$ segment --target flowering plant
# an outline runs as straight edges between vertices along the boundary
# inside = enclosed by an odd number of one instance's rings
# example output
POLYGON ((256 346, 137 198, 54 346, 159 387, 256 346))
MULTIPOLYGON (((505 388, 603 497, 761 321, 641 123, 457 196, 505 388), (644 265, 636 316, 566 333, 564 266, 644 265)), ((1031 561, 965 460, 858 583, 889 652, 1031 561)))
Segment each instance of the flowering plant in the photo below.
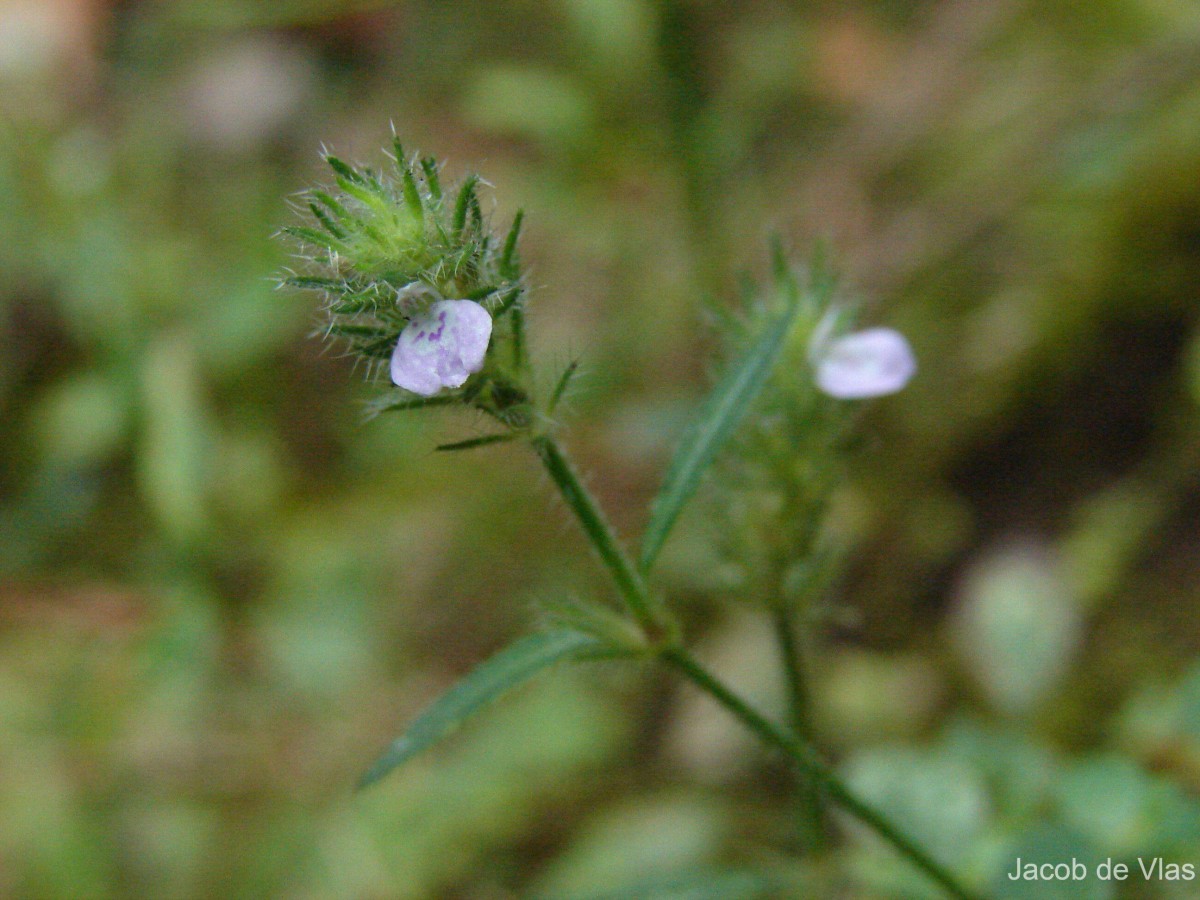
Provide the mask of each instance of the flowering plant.
POLYGON ((567 365, 548 392, 537 390, 526 356, 524 314, 527 290, 516 248, 523 215, 518 214, 503 239, 492 232, 478 200, 479 177, 469 176, 453 192, 444 189, 437 161, 406 156, 395 143, 392 174, 355 168, 329 155, 336 191, 312 190, 304 198, 317 225, 283 229, 299 246, 304 269, 286 274, 285 284, 316 291, 324 298, 325 334, 342 340, 373 374, 387 366, 394 386, 371 405, 373 413, 457 404, 484 412, 497 426, 491 433, 440 446, 439 450, 461 450, 518 438, 530 443, 611 577, 618 606, 586 602, 553 611, 554 627, 529 635, 482 664, 416 719, 361 779, 370 785, 444 736, 487 702, 557 662, 599 658, 650 658, 668 666, 711 696, 764 744, 784 754, 797 770, 807 849, 818 852, 831 834, 827 805, 837 806, 880 836, 953 897, 970 896, 957 879, 885 817, 857 797, 818 755, 809 726, 798 615, 827 581, 832 557, 821 544, 824 508, 836 480, 835 441, 847 422, 844 401, 880 396, 901 389, 915 372, 914 355, 899 332, 880 328, 843 334, 849 313, 835 302, 835 282, 819 257, 803 272, 790 266, 776 243, 772 278, 740 315, 723 319, 732 361, 727 365, 672 458, 635 559, 620 543, 559 443, 553 411, 568 389, 576 367, 567 365), (732 516, 740 509, 748 521, 730 533, 770 535, 761 542, 724 548, 751 572, 747 592, 762 600, 774 617, 792 702, 788 723, 772 722, 696 660, 667 601, 652 585, 653 566, 678 517, 714 462, 726 469, 720 487, 732 495, 771 494, 772 503, 726 503, 732 516))

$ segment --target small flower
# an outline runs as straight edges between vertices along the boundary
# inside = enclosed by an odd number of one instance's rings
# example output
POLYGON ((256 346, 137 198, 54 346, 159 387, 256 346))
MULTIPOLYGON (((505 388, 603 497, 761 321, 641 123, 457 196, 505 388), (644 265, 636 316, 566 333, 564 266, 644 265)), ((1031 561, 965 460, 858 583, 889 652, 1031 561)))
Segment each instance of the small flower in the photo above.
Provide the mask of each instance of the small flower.
POLYGON ((443 300, 434 303, 423 313, 413 317, 401 333, 391 359, 391 378, 396 385, 423 396, 431 396, 443 388, 458 388, 469 376, 482 368, 492 329, 492 316, 480 305, 470 300, 443 300))
POLYGON ((907 340, 897 331, 887 328, 873 328, 829 340, 826 334, 813 344, 813 359, 816 369, 816 383, 823 392, 837 399, 861 399, 887 395, 901 390, 916 371, 916 362, 907 340))

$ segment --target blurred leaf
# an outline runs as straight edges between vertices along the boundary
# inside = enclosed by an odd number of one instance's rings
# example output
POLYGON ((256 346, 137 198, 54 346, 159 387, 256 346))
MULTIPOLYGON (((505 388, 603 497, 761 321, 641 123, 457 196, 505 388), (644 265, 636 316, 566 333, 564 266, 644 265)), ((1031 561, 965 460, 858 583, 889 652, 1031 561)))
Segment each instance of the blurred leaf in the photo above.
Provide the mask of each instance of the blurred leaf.
POLYGON ((710 861, 720 852, 730 828, 729 810, 713 801, 673 792, 667 795, 629 799, 591 813, 566 848, 539 879, 530 893, 538 897, 557 897, 626 896, 635 884, 645 888, 649 885, 671 886, 711 866, 710 861))
POLYGON ((654 56, 654 11, 652 5, 644 0, 560 0, 566 14, 570 18, 589 63, 593 61, 603 64, 606 74, 612 79, 627 80, 632 76, 640 76, 654 56))
POLYGON ((1132 478, 1086 498, 1074 511, 1072 528, 1062 541, 1064 567, 1074 593, 1085 606, 1091 607, 1114 592, 1144 549, 1147 537, 1169 511, 1169 505, 1164 503, 1161 486, 1139 478, 1132 478))
POLYGON ((427 708, 360 779, 359 786, 365 787, 381 779, 396 767, 439 741, 487 704, 556 662, 599 648, 596 638, 574 631, 562 629, 526 636, 480 665, 427 708))
POLYGON ((465 102, 468 115, 483 127, 498 132, 513 134, 542 144, 551 149, 563 149, 577 143, 594 128, 595 114, 591 100, 570 75, 528 65, 505 64, 492 67, 479 76, 469 93, 465 102))
POLYGON ((742 360, 731 366, 706 400, 697 418, 685 434, 673 458, 662 486, 652 505, 649 523, 643 538, 640 566, 644 572, 651 568, 677 518, 698 487, 701 477, 750 408, 755 398, 766 383, 799 307, 794 297, 789 299, 787 308, 751 347, 742 360))
POLYGON ((71 466, 87 466, 102 462, 116 450, 128 427, 129 413, 117 384, 99 373, 92 371, 66 378, 49 388, 40 399, 37 438, 45 458, 71 466))
POLYGON ((972 720, 954 722, 947 730, 942 743, 949 753, 963 759, 985 778, 998 816, 1019 819, 1041 815, 1055 780, 1061 776, 1062 768, 1059 759, 1047 749, 1021 734, 996 726, 988 726, 972 720))
POLYGON ((1200 836, 1200 808, 1175 785, 1145 771, 1126 759, 1114 755, 1085 760, 1074 766, 1056 783, 1065 820, 1107 853, 1129 857, 1140 855, 1148 857, 1195 842, 1200 836))
POLYGON ((1097 863, 1103 862, 1103 855, 1084 838, 1068 828, 1042 825, 1028 830, 1014 844, 1004 859, 1004 868, 993 875, 991 895, 997 900, 1100 900, 1108 900, 1115 895, 1113 883, 1095 877, 1097 863), (1086 877, 1060 880, 1032 879, 1013 879, 1008 876, 1014 872, 1018 858, 1022 864, 1046 865, 1071 864, 1074 859, 1086 868, 1086 877))
POLYGON ((846 781, 862 798, 890 818, 894 824, 944 864, 960 869, 982 834, 990 816, 990 806, 985 787, 978 771, 964 761, 944 751, 918 752, 894 745, 862 753, 851 759, 845 770, 846 781))
POLYGON ((194 345, 183 336, 163 336, 151 349, 146 360, 142 384, 145 407, 145 427, 140 455, 142 487, 148 503, 160 519, 163 528, 179 541, 195 540, 208 526, 205 496, 209 473, 211 442, 194 345))
POLYGON ((1055 685, 1069 665, 1080 640, 1081 623, 1078 610, 1049 559, 1035 547, 1016 546, 997 552, 978 563, 968 578, 956 624, 958 643, 964 661, 995 704, 1008 713, 1025 713, 1055 685))
POLYGON ((182 26, 230 30, 314 26, 345 18, 391 8, 394 0, 268 0, 222 0, 218 2, 173 5, 168 8, 182 26))
POLYGON ((1200 406, 1200 329, 1191 335, 1185 355, 1185 376, 1186 386, 1194 403, 1200 406))
POLYGON ((832 656, 823 666, 826 670, 823 676, 823 703, 830 721, 829 734, 837 736, 838 744, 849 744, 857 740, 917 733, 931 720, 944 695, 939 674, 926 659, 916 655, 879 654, 863 651, 846 650, 832 656))
POLYGON ((751 900, 777 896, 774 881, 761 874, 751 872, 727 870, 707 870, 683 875, 659 876, 636 882, 617 890, 588 896, 585 900, 751 900))

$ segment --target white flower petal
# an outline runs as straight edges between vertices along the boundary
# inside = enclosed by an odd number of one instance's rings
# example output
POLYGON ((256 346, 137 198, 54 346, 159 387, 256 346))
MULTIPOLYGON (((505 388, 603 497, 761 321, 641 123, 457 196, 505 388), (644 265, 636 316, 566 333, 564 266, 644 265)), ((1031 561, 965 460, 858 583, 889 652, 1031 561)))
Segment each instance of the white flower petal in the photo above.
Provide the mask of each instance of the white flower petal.
POLYGON ((850 334, 828 342, 816 363, 816 379, 818 387, 827 394, 838 399, 862 399, 890 394, 901 390, 916 372, 916 362, 907 340, 896 330, 885 328, 874 328, 850 334))
POLYGON ((423 396, 430 396, 445 388, 460 387, 469 376, 482 368, 492 329, 492 318, 482 306, 470 300, 446 300, 433 303, 423 315, 413 318, 402 332, 391 359, 391 379, 398 386, 423 396))

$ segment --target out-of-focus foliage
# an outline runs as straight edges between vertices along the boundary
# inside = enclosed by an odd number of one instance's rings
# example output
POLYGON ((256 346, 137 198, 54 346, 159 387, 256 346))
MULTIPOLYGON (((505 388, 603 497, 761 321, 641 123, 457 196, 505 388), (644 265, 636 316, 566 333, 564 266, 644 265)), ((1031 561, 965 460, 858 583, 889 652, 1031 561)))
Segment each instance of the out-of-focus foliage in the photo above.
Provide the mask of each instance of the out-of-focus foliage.
MULTIPOLYGON (((830 861, 799 860, 779 771, 709 706, 656 675, 618 681, 598 667, 543 680, 371 793, 350 792, 365 764, 433 695, 528 624, 531 600, 599 590, 594 567, 529 461, 509 449, 445 459, 428 451, 471 420, 359 418, 372 389, 309 334, 314 310, 273 285, 287 252, 271 233, 293 218, 285 199, 317 178, 321 143, 370 162, 393 124, 407 145, 485 175, 503 221, 526 206, 532 338, 547 360, 583 359, 569 439, 621 529, 631 536, 710 369, 702 306, 730 295, 775 226, 798 248, 827 235, 869 314, 910 336, 921 370, 906 392, 871 408, 851 487, 833 501, 851 564, 816 624, 815 687, 823 742, 851 780, 977 886, 1020 897, 1002 877, 1017 857, 1200 861, 1200 705, 1197 482, 1200 363, 1200 12, 1171 0, 794 4, 668 0, 441 2, 5 0, 0 6, 0 845, 0 895, 19 897, 585 897, 732 866, 727 896, 746 896, 742 868, 767 869, 785 896, 926 896, 929 887, 853 827, 830 861)), ((755 618, 715 604, 734 590, 700 515, 687 514, 658 564, 708 659, 767 706, 779 706, 768 637, 755 618)), ((1131 881, 1087 886, 1096 897, 1190 897, 1195 887, 1131 881)))

